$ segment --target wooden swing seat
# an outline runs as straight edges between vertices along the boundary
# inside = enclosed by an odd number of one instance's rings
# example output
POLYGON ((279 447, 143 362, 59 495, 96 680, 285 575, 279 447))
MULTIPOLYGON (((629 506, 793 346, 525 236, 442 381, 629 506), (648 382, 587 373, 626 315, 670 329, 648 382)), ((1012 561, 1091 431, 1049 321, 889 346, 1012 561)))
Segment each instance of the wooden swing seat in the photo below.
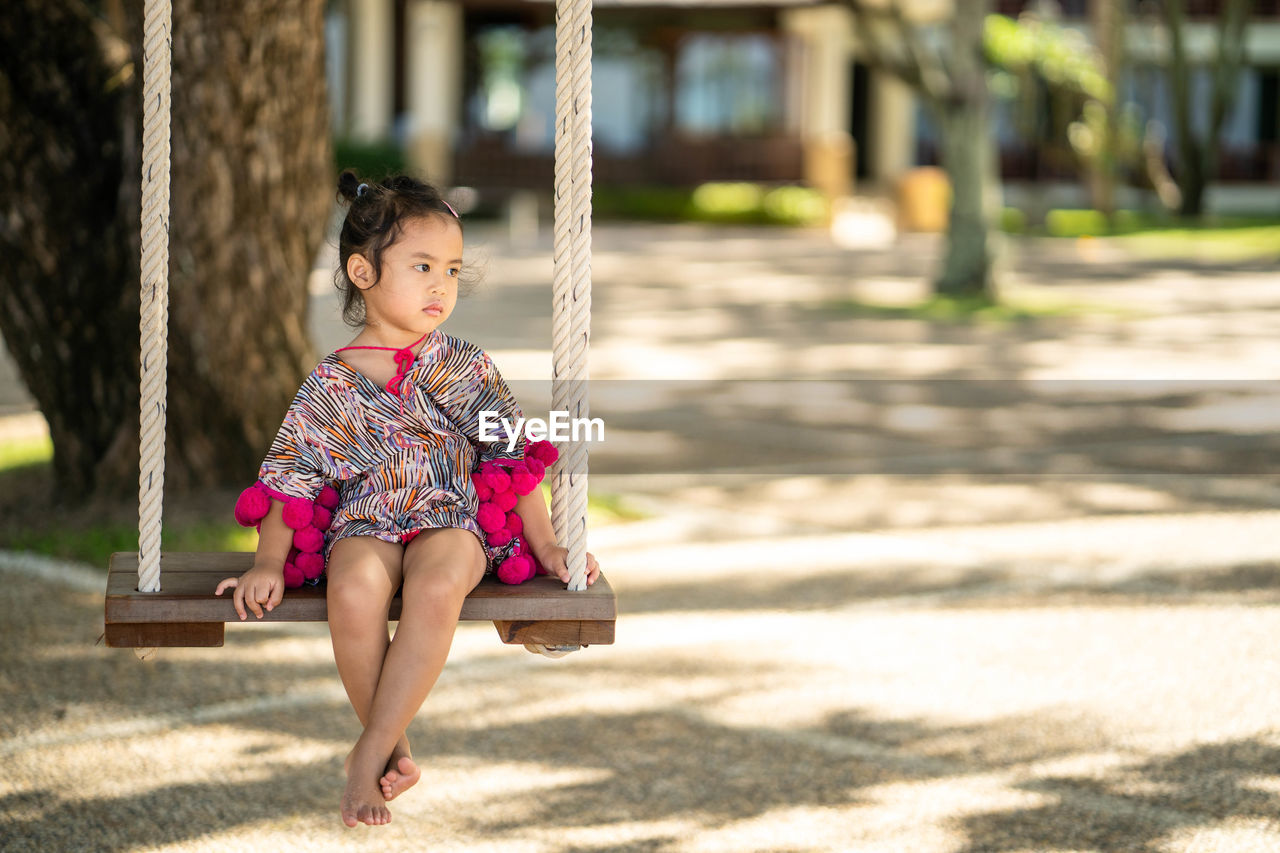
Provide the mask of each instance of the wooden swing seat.
MULTIPOLYGON (((161 556, 161 592, 138 592, 138 553, 117 551, 110 559, 105 605, 105 642, 108 647, 127 648, 166 647, 222 647, 225 624, 240 623, 228 592, 219 598, 212 593, 220 579, 241 574, 253 565, 254 553, 165 552, 161 556)), ((466 597, 460 619, 474 621, 493 621, 503 643, 566 646, 614 643, 617 598, 603 575, 586 591, 568 591, 560 580, 540 576, 518 586, 505 585, 489 575, 466 597)), ((282 604, 259 620, 250 614, 249 622, 294 622, 327 621, 324 585, 287 590, 282 604)), ((388 617, 394 622, 400 615, 400 599, 397 594, 388 617)))

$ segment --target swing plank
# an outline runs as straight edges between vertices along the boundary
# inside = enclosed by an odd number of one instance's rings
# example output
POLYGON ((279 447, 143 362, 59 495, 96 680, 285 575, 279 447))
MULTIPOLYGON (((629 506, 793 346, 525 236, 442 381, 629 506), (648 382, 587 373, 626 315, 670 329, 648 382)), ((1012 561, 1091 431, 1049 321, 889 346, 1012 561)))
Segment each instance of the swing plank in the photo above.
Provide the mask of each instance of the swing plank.
MULTIPOLYGON (((105 640, 108 647, 222 646, 224 624, 241 622, 227 593, 220 597, 212 595, 218 581, 240 574, 252 566, 254 555, 249 552, 166 552, 161 555, 161 592, 137 592, 137 553, 120 551, 111 556, 105 600, 105 640)), ((559 580, 540 576, 522 585, 510 586, 488 575, 465 599, 460 619, 471 621, 493 621, 504 643, 581 644, 612 644, 616 617, 616 596, 603 575, 587 591, 569 592, 559 580)), ((277 622, 327 621, 324 585, 287 590, 282 604, 259 620, 252 616, 248 621, 277 622)), ((394 622, 400 616, 400 599, 397 594, 388 617, 394 622)))

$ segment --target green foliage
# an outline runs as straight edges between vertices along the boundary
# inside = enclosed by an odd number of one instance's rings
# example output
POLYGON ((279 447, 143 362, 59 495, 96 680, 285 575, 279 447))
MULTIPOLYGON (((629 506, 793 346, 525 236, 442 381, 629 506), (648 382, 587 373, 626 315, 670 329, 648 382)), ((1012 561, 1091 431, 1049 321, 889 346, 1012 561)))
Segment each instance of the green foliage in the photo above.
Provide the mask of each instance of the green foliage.
POLYGON ((54 448, 51 439, 47 436, 28 436, 5 440, 0 446, 0 472, 31 466, 51 463, 54 448))
POLYGON ((1002 209, 1000 219, 1000 227, 1003 232, 1013 234, 1021 234, 1027 232, 1027 218, 1025 213, 1021 209, 1007 207, 1002 209))
POLYGON ((1169 259, 1192 257, 1225 261, 1255 260, 1280 257, 1280 219, 1259 217, 1226 217, 1205 221, 1176 219, 1162 213, 1153 214, 1131 210, 1118 210, 1109 221, 1105 215, 1093 209, 1055 209, 1047 212, 1043 227, 1028 228, 1021 212, 1007 207, 1002 214, 1002 228, 1007 233, 1070 239, 1101 237, 1112 238, 1117 246, 1138 256, 1169 259))
POLYGON ((770 188, 760 184, 744 182, 711 182, 692 189, 648 186, 628 187, 598 187, 593 192, 593 213, 600 218, 703 222, 722 224, 752 224, 805 226, 819 224, 827 217, 827 200, 817 191, 803 186, 782 186, 770 188))
POLYGON ((646 186, 613 186, 601 185, 593 188, 592 198, 593 216, 602 219, 632 219, 652 221, 679 221, 691 218, 691 195, 688 190, 674 187, 646 186))
POLYGON ((989 15, 984 21, 984 50, 992 71, 988 78, 994 96, 1018 102, 1018 124, 1023 134, 1050 149, 1064 148, 1073 153, 1081 165, 1109 173, 1119 164, 1108 161, 1109 146, 1120 163, 1137 164, 1141 158, 1141 120, 1132 104, 1125 107, 1113 118, 1110 108, 1117 97, 1102 56, 1080 31, 1026 12, 1016 20, 1002 15, 989 15), (1043 101, 1047 98, 1052 109, 1044 110, 1043 101))
POLYGON ((797 186, 785 186, 773 189, 766 193, 762 201, 762 208, 769 221, 798 226, 821 224, 828 215, 828 205, 825 197, 815 190, 797 186))
POLYGON ((362 177, 380 178, 390 175, 406 172, 407 164, 403 151, 391 141, 369 142, 360 142, 348 139, 335 139, 333 144, 336 169, 340 171, 349 168, 354 169, 362 177))
POLYGON ((1045 231, 1048 236, 1065 237, 1098 236, 1131 232, 1143 226, 1145 218, 1133 211, 1122 210, 1115 213, 1111 223, 1103 213, 1090 209, 1056 209, 1048 212, 1045 217, 1045 231))
MULTIPOLYGON (((134 524, 110 523, 70 526, 54 523, 41 528, 16 531, 3 537, 2 548, 29 551, 82 562, 105 569, 111 554, 118 551, 136 551, 138 547, 138 530, 134 524)), ((172 551, 252 551, 256 546, 257 532, 240 527, 233 520, 223 523, 203 522, 186 525, 166 524, 162 536, 162 549, 172 551)))
POLYGON ((1031 71, 1054 89, 1067 91, 1109 104, 1114 96, 1113 87, 1106 77, 1097 52, 1080 31, 1063 27, 1056 22, 1029 15, 1015 19, 1000 15, 988 15, 984 25, 984 46, 987 60, 993 67, 1014 75, 1025 75, 1031 71))

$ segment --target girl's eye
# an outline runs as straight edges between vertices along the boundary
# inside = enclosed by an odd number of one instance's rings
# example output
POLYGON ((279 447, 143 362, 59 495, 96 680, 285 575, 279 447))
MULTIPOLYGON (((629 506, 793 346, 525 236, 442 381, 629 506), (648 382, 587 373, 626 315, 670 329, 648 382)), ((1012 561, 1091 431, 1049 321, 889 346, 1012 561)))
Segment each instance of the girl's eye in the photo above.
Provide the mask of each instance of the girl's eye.
POLYGON ((456 268, 449 268, 448 273, 451 277, 457 277, 460 273, 460 269, 456 268))
POLYGON ((430 264, 422 263, 420 264, 416 264, 413 268, 417 271, 425 273, 430 271, 430 264))

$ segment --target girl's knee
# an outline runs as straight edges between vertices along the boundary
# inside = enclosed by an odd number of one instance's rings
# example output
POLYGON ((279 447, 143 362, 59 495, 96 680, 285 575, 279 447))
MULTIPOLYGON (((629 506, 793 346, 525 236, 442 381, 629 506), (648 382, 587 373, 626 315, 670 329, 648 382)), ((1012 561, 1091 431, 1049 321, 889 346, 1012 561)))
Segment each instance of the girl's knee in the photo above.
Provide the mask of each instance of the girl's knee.
POLYGON ((330 572, 326 584, 326 604, 330 620, 366 620, 385 619, 394 591, 385 573, 377 567, 362 571, 356 567, 348 567, 344 571, 330 572))
POLYGON ((341 580, 329 583, 326 593, 326 604, 329 622, 359 622, 372 621, 379 618, 385 620, 388 607, 388 603, 366 586, 361 585, 348 577, 341 580))
POLYGON ((412 548, 406 553, 404 588, 402 594, 405 604, 432 607, 443 606, 452 608, 458 605, 483 577, 485 563, 484 553, 475 537, 465 531, 450 530, 436 532, 451 534, 447 536, 435 536, 422 543, 422 547, 412 548))
POLYGON ((439 567, 431 567, 436 570, 425 569, 407 577, 402 594, 403 605, 408 608, 451 609, 458 607, 478 581, 479 574, 473 579, 470 572, 456 566, 452 570, 439 567))

